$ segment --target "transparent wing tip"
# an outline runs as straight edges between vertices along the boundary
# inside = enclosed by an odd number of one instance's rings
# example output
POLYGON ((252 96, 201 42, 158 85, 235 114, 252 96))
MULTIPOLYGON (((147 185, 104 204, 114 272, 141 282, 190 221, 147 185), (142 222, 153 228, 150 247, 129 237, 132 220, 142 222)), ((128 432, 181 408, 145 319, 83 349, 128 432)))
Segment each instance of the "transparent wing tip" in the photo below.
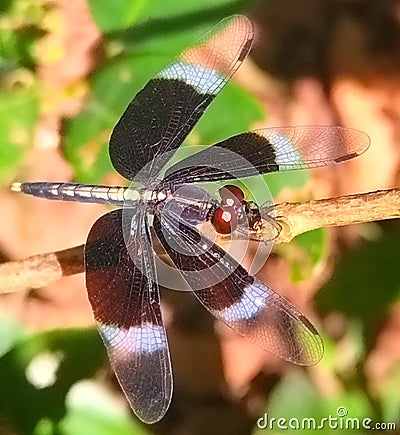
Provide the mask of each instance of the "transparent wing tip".
POLYGON ((302 344, 297 348, 297 352, 290 354, 287 360, 302 366, 313 366, 320 362, 324 354, 324 346, 323 341, 317 330, 312 324, 304 315, 300 315, 300 319, 303 327, 296 329, 298 342, 302 344))

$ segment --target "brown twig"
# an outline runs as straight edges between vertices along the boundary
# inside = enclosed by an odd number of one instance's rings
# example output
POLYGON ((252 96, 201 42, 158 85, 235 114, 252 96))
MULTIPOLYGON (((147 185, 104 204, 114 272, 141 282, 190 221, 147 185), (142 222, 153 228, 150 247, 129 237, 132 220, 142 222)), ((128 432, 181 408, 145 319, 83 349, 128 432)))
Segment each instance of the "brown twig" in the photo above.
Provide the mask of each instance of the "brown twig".
POLYGON ((280 203, 275 206, 276 214, 276 219, 282 228, 275 242, 278 243, 286 243, 291 241, 295 237, 305 232, 324 227, 340 226, 398 218, 400 217, 400 187, 387 190, 380 190, 366 193, 349 195, 319 200, 313 200, 305 202, 289 203, 280 203))
MULTIPOLYGON (((400 218, 400 188, 357 194, 306 202, 288 203, 281 203, 276 205, 276 220, 280 229, 276 243, 287 243, 298 235, 311 230, 323 227, 348 225, 396 218, 400 218)), ((40 254, 21 261, 10 262, 0 265, 0 293, 8 293, 43 287, 65 276, 76 274, 84 271, 83 251, 84 245, 52 253, 40 254)), ((158 255, 163 252, 160 245, 155 244, 155 249, 158 255)))
POLYGON ((56 252, 35 255, 26 259, 20 261, 8 262, 0 265, 0 293, 9 293, 44 287, 56 281, 62 277, 84 272, 84 256, 83 258, 84 245, 80 245, 72 248, 56 252))

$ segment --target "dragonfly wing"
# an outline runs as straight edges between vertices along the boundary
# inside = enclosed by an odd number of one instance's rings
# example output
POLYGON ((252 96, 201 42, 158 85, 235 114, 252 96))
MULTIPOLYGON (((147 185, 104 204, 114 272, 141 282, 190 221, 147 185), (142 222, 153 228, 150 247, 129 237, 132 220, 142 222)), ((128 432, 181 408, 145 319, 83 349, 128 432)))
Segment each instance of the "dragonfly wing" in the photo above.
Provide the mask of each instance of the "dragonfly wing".
POLYGON ((170 404, 172 393, 172 374, 166 333, 161 316, 158 284, 150 278, 155 276, 153 253, 146 220, 143 213, 132 210, 130 227, 128 220, 122 218, 122 210, 118 209, 104 215, 95 222, 88 236, 85 251, 86 283, 89 299, 99 331, 107 349, 112 368, 135 414, 144 422, 151 423, 159 421, 165 414, 170 404), (131 234, 126 243, 124 235, 131 234))
POLYGON ((162 213, 161 219, 155 218, 153 225, 158 238, 176 266, 203 305, 218 319, 240 334, 248 338, 266 350, 271 352, 288 361, 301 365, 309 365, 317 363, 323 355, 323 345, 320 336, 308 319, 289 302, 258 279, 248 274, 246 270, 221 248, 199 233, 195 228, 188 225, 176 216, 168 213, 162 213))
POLYGON ((109 150, 111 160, 115 169, 127 179, 147 182, 156 176, 195 125, 205 110, 225 85, 244 60, 249 52, 254 35, 253 27, 250 20, 243 16, 236 15, 224 19, 196 41, 194 45, 186 50, 175 60, 158 73, 135 97, 125 111, 112 132, 109 150), (137 178, 138 174, 149 163, 149 167, 137 178))
POLYGON ((245 177, 279 171, 314 168, 336 164, 353 158, 361 154, 368 148, 370 141, 366 134, 358 130, 336 126, 297 126, 289 127, 267 128, 244 133, 233 136, 199 152, 185 159, 168 169, 165 178, 166 182, 183 183, 205 182, 245 177))

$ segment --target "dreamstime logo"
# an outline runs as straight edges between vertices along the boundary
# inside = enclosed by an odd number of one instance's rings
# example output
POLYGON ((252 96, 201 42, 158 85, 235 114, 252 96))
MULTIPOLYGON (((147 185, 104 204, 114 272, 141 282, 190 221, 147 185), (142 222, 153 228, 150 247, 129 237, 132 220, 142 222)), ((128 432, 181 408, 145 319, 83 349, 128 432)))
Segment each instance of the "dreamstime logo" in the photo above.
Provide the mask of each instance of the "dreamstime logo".
POLYGON ((318 419, 313 417, 308 417, 300 418, 294 417, 290 418, 278 417, 270 417, 266 412, 263 417, 262 417, 257 420, 257 427, 260 429, 267 429, 271 430, 275 429, 282 430, 322 430, 326 428, 337 430, 335 429, 346 430, 358 430, 362 429, 367 430, 396 430, 396 423, 392 422, 373 422, 371 418, 348 417, 348 412, 347 408, 343 406, 339 406, 336 410, 336 416, 332 415, 318 419))
MULTIPOLYGON (((242 263, 251 240, 247 219, 240 223, 232 235, 235 242, 230 242, 227 248, 210 251, 216 240, 217 233, 208 225, 206 235, 198 230, 197 224, 205 221, 208 211, 207 204, 213 203, 217 208, 220 202, 218 189, 230 182, 243 176, 244 171, 252 176, 260 175, 256 168, 247 160, 238 154, 223 148, 212 146, 207 149, 207 154, 203 166, 225 176, 225 180, 202 186, 193 183, 174 186, 173 193, 165 198, 161 189, 159 206, 154 210, 154 215, 158 222, 160 241, 167 245, 190 263, 190 257, 209 256, 212 267, 205 267, 199 271, 190 270, 190 265, 186 270, 180 271, 167 264, 151 251, 150 243, 142 244, 143 236, 143 220, 146 214, 146 202, 154 198, 161 183, 151 177, 154 168, 159 168, 172 158, 179 162, 177 168, 183 172, 187 170, 193 175, 194 162, 189 159, 179 161, 179 149, 164 154, 156 158, 142 169, 137 175, 131 186, 132 191, 137 191, 139 183, 148 180, 142 191, 142 199, 136 203, 126 202, 123 212, 123 233, 128 252, 136 267, 148 278, 167 288, 181 291, 200 290, 217 284, 227 278, 233 272, 232 263, 227 257, 232 255, 238 263, 242 263), (185 237, 185 230, 178 222, 183 222, 189 229, 185 237), (154 259, 155 267, 151 265, 154 259)), ((272 197, 266 184, 259 188, 263 180, 260 176, 257 181, 257 189, 252 188, 253 183, 248 179, 241 180, 242 185, 253 196, 255 203, 269 206, 259 208, 264 224, 274 228, 274 213, 272 197)), ((250 266, 252 274, 256 273, 268 257, 273 245, 273 237, 265 242, 259 243, 250 266)), ((199 152, 204 151, 205 147, 192 147, 183 147, 183 151, 199 152)), ((196 153, 192 158, 196 159, 196 153)))

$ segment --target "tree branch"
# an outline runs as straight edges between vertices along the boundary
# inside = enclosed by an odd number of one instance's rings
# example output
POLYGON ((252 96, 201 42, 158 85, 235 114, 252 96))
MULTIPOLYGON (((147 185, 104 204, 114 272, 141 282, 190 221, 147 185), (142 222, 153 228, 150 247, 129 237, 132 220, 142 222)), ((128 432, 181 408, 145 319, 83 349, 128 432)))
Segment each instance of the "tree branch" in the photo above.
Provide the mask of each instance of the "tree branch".
POLYGON ((286 243, 291 241, 295 237, 305 232, 324 227, 341 226, 398 218, 400 217, 400 188, 385 190, 380 190, 372 192, 342 196, 319 200, 313 200, 305 202, 287 203, 280 203, 275 206, 276 214, 276 220, 282 228, 275 242, 278 243, 286 243))
MULTIPOLYGON (((275 207, 279 233, 275 243, 287 243, 297 236, 305 232, 322 227, 341 226, 396 218, 400 218, 400 188, 371 192, 303 202, 277 204, 275 207)), ((8 262, 0 265, 0 293, 9 293, 44 287, 56 281, 62 277, 84 272, 84 245, 52 253, 39 254, 20 261, 8 262)), ((161 246, 155 241, 155 252, 161 256, 164 252, 161 246)))

